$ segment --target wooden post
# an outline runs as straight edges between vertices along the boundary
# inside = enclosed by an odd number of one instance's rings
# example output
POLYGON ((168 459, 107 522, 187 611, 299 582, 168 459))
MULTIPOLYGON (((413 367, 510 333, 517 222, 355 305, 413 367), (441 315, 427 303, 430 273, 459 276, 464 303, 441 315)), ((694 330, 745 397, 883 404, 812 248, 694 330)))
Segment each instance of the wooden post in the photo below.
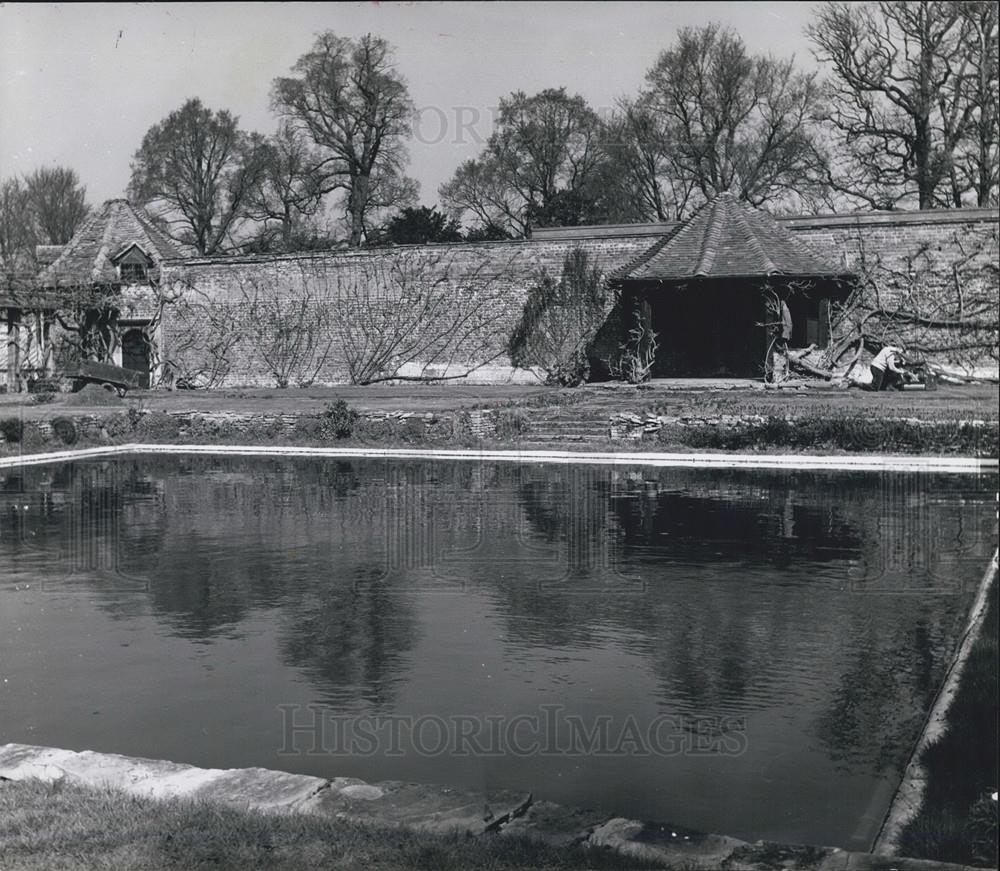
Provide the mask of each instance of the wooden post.
POLYGON ((7 366, 6 379, 8 392, 20 392, 20 310, 10 306, 7 310, 7 366))
POLYGON ((828 348, 831 340, 831 306, 829 297, 822 297, 819 302, 819 314, 818 343, 820 347, 824 349, 828 348))

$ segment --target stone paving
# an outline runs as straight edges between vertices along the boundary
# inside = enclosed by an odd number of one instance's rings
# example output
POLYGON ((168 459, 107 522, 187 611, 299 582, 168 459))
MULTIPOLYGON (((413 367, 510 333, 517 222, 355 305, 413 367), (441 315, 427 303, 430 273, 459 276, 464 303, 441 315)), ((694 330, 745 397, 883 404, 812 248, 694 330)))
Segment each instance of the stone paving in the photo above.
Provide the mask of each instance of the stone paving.
POLYGON ((443 833, 458 831, 477 836, 518 833, 558 844, 583 843, 615 850, 627 856, 664 863, 664 867, 716 869, 734 871, 956 871, 964 866, 844 851, 837 848, 748 842, 723 835, 701 833, 669 825, 617 818, 595 812, 565 807, 509 791, 482 793, 436 786, 389 781, 371 784, 354 778, 325 779, 257 768, 224 770, 202 768, 165 761, 17 744, 0 745, 0 780, 38 779, 47 782, 66 781, 97 787, 109 787, 149 798, 187 798, 205 800, 272 813, 310 813, 369 824, 443 833))

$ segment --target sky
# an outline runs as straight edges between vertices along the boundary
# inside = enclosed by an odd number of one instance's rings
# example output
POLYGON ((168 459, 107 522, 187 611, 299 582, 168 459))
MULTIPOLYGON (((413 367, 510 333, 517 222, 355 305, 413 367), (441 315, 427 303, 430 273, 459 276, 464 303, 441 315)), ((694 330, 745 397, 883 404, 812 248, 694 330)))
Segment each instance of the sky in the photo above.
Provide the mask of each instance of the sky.
POLYGON ((408 173, 421 183, 421 202, 436 205, 438 186, 449 179, 461 161, 477 156, 488 133, 498 99, 518 89, 531 94, 549 87, 565 86, 599 110, 611 108, 618 96, 636 94, 658 54, 673 42, 678 28, 719 22, 738 31, 752 52, 794 55, 802 69, 816 68, 803 32, 815 4, 796 2, 640 2, 274 3, 108 3, 104 4, 0 3, 0 179, 56 164, 76 169, 93 203, 125 195, 131 159, 147 129, 195 95, 213 109, 227 109, 239 116, 242 128, 271 134, 277 122, 268 105, 272 79, 285 74, 324 29, 353 38, 371 32, 389 40, 418 111, 408 173))

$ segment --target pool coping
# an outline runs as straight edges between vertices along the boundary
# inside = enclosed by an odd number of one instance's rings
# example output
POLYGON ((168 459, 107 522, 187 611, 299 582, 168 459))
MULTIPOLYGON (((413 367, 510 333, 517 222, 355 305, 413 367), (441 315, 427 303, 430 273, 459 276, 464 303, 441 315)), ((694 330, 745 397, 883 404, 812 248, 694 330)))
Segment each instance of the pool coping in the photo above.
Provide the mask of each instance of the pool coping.
POLYGON ((979 583, 976 597, 969 611, 969 615, 954 654, 905 767, 899 784, 871 847, 871 853, 882 856, 898 856, 900 838, 904 829, 920 813, 926 788, 927 772, 921 761, 924 751, 941 737, 948 727, 948 714, 959 688, 967 659, 980 635, 987 611, 989 590, 998 572, 1000 547, 995 552, 979 583))
POLYGON ((348 447, 344 448, 249 445, 191 445, 130 443, 118 445, 21 455, 0 458, 0 469, 94 458, 130 455, 199 455, 245 457, 296 457, 340 459, 399 459, 603 465, 617 465, 730 469, 734 468, 807 470, 928 472, 961 474, 978 473, 995 473, 1000 471, 1000 461, 992 458, 888 455, 826 455, 630 452, 607 452, 544 450, 421 449, 348 447))
MULTIPOLYGON (((596 811, 569 807, 506 790, 488 792, 398 781, 369 782, 351 777, 323 778, 262 768, 206 769, 182 763, 114 754, 10 743, 0 746, 0 778, 12 781, 37 780, 51 784, 67 782, 90 788, 113 789, 154 800, 200 800, 263 813, 294 815, 307 814, 390 828, 470 837, 519 836, 546 842, 557 848, 576 843, 668 867, 718 868, 736 867, 753 871, 770 871, 779 865, 810 871, 844 871, 884 867, 870 854, 833 847, 744 841, 727 835, 699 832, 671 825, 635 820, 596 811), (497 808, 495 813, 483 818, 483 806, 497 808)), ((960 871, 964 866, 898 857, 891 866, 898 871, 960 871)))

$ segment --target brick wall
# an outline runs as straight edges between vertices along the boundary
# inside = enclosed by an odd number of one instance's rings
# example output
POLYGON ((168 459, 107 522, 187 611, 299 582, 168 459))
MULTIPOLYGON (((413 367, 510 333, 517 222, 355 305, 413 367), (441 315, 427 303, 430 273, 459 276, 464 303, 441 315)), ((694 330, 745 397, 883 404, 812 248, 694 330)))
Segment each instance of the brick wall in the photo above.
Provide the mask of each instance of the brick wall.
MULTIPOLYGON (((558 276, 564 258, 574 247, 582 247, 601 270, 610 273, 647 249, 670 225, 636 225, 598 228, 559 228, 537 232, 531 241, 412 246, 391 249, 190 259, 166 263, 163 270, 164 285, 179 293, 181 301, 163 317, 161 357, 174 363, 180 375, 207 369, 210 359, 226 358, 216 382, 230 386, 271 385, 276 381, 274 358, 297 353, 302 360, 290 382, 342 383, 350 379, 351 337, 338 332, 355 317, 372 343, 382 335, 413 342, 414 329, 407 314, 430 298, 447 302, 436 309, 437 323, 447 326, 421 344, 423 362, 432 361, 434 374, 458 374, 469 363, 489 362, 468 378, 472 381, 534 380, 533 374, 512 368, 502 350, 520 315, 529 289, 542 268, 558 276), (318 335, 312 354, 286 347, 295 335, 282 337, 281 326, 311 326, 318 335), (446 346, 470 324, 474 318, 475 336, 456 349, 446 346)), ((998 213, 972 209, 921 213, 887 213, 778 219, 817 251, 840 256, 849 268, 879 273, 886 294, 899 296, 916 274, 922 284, 948 293, 955 285, 955 266, 968 292, 997 291, 998 213)), ((610 351, 616 330, 604 330, 603 341, 610 351)), ((410 367, 403 374, 416 374, 419 367, 410 367)))

